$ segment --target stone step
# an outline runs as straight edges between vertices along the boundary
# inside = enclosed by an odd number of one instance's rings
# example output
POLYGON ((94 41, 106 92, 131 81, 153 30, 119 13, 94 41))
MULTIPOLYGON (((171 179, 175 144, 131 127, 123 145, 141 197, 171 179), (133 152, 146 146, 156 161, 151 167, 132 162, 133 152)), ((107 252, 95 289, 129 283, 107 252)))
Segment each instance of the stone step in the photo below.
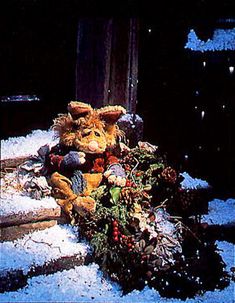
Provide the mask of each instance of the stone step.
POLYGON ((27 234, 21 239, 0 243, 1 258, 0 271, 0 292, 11 291, 22 287, 26 285, 29 278, 40 275, 49 274, 71 268, 78 265, 87 264, 90 262, 89 247, 84 243, 79 243, 77 230, 74 227, 66 225, 55 225, 55 226, 27 234))

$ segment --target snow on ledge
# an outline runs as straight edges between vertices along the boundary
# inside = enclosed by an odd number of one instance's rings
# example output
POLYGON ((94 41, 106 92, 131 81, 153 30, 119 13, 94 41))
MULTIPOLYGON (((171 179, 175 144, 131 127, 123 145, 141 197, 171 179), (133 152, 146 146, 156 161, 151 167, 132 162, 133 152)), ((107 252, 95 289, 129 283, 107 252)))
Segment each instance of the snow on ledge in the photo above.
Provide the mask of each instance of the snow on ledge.
POLYGON ((235 199, 230 198, 225 201, 223 200, 215 199, 209 202, 209 211, 208 215, 206 215, 202 216, 202 222, 206 222, 210 225, 214 224, 217 225, 221 225, 226 224, 235 223, 235 199))
POLYGON ((219 251, 219 253, 221 256, 226 265, 226 271, 230 271, 231 268, 234 267, 235 259, 235 245, 226 241, 216 241, 216 244, 219 251))
POLYGON ((194 189, 209 188, 209 185, 207 181, 196 178, 192 178, 187 172, 184 172, 180 174, 184 179, 181 183, 181 187, 184 189, 194 189))
POLYGON ((88 246, 83 243, 78 243, 77 233, 75 228, 65 225, 62 226, 58 225, 43 230, 30 233, 24 236, 24 238, 6 242, 0 243, 1 258, 0 269, 1 272, 12 270, 22 269, 25 275, 32 266, 41 266, 48 262, 64 256, 71 256, 76 255, 85 256, 88 251, 88 246))
POLYGON ((1 160, 5 159, 9 159, 18 157, 25 156, 37 155, 37 152, 40 147, 46 144, 53 145, 57 144, 58 140, 54 138, 54 132, 50 130, 49 131, 37 130, 33 130, 32 132, 24 137, 25 136, 15 137, 11 137, 6 140, 1 140, 1 160))
POLYGON ((235 28, 231 28, 233 29, 215 29, 212 39, 208 39, 207 41, 203 41, 199 39, 196 33, 193 29, 191 29, 188 35, 188 40, 185 46, 186 49, 189 49, 193 51, 198 51, 202 52, 209 51, 220 51, 231 50, 235 50, 235 28))
POLYGON ((32 199, 33 198, 27 196, 23 196, 19 194, 16 194, 12 195, 8 195, 3 198, 0 199, 0 216, 7 216, 15 214, 26 213, 33 212, 33 213, 40 209, 54 209, 58 208, 58 205, 53 197, 46 197, 40 200, 32 199))

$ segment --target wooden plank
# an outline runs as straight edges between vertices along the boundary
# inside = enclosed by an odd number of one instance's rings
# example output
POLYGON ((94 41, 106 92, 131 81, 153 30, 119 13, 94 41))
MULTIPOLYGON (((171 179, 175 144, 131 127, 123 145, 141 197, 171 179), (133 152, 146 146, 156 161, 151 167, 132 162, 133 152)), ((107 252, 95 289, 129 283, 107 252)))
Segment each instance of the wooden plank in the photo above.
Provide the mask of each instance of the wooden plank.
POLYGON ((0 162, 0 167, 1 171, 5 171, 8 168, 15 168, 19 165, 21 164, 29 158, 29 156, 22 156, 13 158, 5 159, 1 159, 0 162))
POLYGON ((57 224, 57 221, 55 220, 51 220, 47 221, 44 221, 32 223, 22 224, 21 225, 5 227, 1 228, 0 233, 0 242, 9 241, 13 241, 17 239, 22 238, 27 234, 34 231, 41 230, 51 227, 57 224))
POLYGON ((61 214, 61 209, 59 206, 55 208, 43 208, 25 213, 18 213, 4 216, 0 216, 0 227, 3 227, 12 226, 35 222, 49 220, 55 220, 60 218, 61 214))

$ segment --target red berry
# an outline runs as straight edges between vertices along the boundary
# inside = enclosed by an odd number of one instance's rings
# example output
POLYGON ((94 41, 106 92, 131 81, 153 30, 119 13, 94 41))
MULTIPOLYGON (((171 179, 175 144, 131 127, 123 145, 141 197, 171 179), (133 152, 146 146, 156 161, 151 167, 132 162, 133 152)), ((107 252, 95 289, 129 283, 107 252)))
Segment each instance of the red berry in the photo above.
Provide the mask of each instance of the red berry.
POLYGON ((118 227, 116 225, 113 229, 113 231, 118 232, 118 227))
POLYGON ((119 225, 118 224, 118 223, 115 219, 112 224, 113 224, 114 227, 119 225))
POLYGON ((132 244, 130 243, 128 243, 128 247, 131 248, 132 248, 132 244))
POLYGON ((120 236, 124 239, 128 237, 124 235, 123 235, 120 236))
POLYGON ((133 184, 132 183, 130 180, 126 180, 126 186, 129 187, 133 184))
POLYGON ((142 173, 140 172, 136 172, 135 176, 136 175, 138 177, 142 175, 142 173))
POLYGON ((116 242, 118 242, 118 240, 119 240, 117 236, 112 239, 116 242))
POLYGON ((118 232, 116 231, 114 231, 113 234, 114 237, 117 237, 118 236, 118 232))

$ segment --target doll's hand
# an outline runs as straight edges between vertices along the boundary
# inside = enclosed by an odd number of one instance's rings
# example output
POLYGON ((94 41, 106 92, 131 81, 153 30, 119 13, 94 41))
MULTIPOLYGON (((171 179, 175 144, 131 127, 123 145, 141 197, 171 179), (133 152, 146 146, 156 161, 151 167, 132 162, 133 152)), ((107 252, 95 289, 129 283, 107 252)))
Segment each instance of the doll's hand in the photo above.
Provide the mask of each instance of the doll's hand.
POLYGON ((122 187, 124 187, 126 183, 126 176, 125 171, 121 165, 119 164, 111 164, 108 169, 104 174, 104 175, 107 179, 109 183, 122 187))
POLYGON ((81 165, 85 163, 85 153, 81 152, 71 151, 69 153, 65 155, 61 163, 61 168, 70 169, 68 170, 73 170, 77 168, 81 165))
POLYGON ((83 152, 78 152, 78 154, 79 160, 81 165, 85 163, 86 161, 85 156, 87 155, 83 152))

